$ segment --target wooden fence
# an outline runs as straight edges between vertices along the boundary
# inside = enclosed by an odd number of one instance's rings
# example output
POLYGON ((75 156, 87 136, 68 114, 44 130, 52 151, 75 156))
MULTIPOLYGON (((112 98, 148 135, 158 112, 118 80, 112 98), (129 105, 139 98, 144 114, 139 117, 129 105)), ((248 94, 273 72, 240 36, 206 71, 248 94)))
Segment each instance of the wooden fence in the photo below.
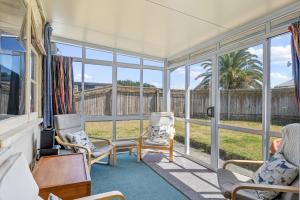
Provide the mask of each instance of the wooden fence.
MULTIPOLYGON (((262 91, 255 89, 240 89, 236 90, 221 90, 220 109, 221 109, 220 116, 221 120, 243 120, 256 121, 261 120, 262 114, 262 91)), ((299 122, 300 118, 295 101, 294 92, 294 88, 278 88, 271 91, 272 97, 271 114, 273 123, 282 124, 295 122, 299 122)), ((112 109, 112 86, 104 86, 94 89, 86 90, 84 96, 85 100, 83 106, 85 114, 92 115, 111 115, 112 109)), ((139 87, 118 86, 117 99, 117 115, 126 115, 139 114, 140 98, 140 91, 139 87)), ((195 118, 199 117, 206 118, 206 110, 210 103, 209 92, 206 88, 199 90, 192 90, 190 94, 190 111, 191 117, 195 118)), ((144 100, 144 106, 143 111, 148 116, 151 112, 163 110, 163 93, 162 89, 152 88, 144 88, 143 98, 144 100)), ((171 90, 171 108, 177 117, 184 117, 185 109, 184 105, 185 99, 184 100, 185 90, 171 90)), ((76 93, 76 108, 79 109, 80 101, 80 93, 76 93)))

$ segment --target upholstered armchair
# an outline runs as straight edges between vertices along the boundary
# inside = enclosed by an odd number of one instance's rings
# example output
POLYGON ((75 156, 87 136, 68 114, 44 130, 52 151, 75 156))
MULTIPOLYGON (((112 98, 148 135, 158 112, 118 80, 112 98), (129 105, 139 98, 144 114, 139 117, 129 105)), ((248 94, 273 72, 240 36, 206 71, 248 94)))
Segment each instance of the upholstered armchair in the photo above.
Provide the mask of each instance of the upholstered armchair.
MULTIPOLYGON (((247 182, 243 182, 237 179, 233 173, 227 169, 227 166, 231 164, 237 164, 244 165, 242 164, 252 165, 263 164, 264 161, 235 160, 234 160, 230 160, 225 162, 222 169, 218 169, 217 173, 219 185, 222 193, 227 199, 238 200, 255 200, 260 198, 258 192, 259 191, 269 191, 281 193, 275 198, 278 199, 290 200, 299 199, 299 176, 290 184, 286 186, 273 184, 264 184, 256 183, 256 185, 252 179, 247 182)), ((290 124, 282 129, 282 138, 283 138, 281 146, 277 153, 284 156, 285 160, 294 166, 298 168, 300 161, 299 153, 300 137, 300 124, 290 124)))
POLYGON ((102 158, 108 157, 108 163, 111 163, 111 159, 113 156, 113 164, 116 160, 116 156, 117 155, 113 154, 115 147, 114 143, 113 145, 110 140, 104 139, 102 138, 88 137, 85 133, 82 127, 81 118, 79 114, 66 114, 62 115, 55 115, 54 118, 56 132, 57 136, 55 136, 56 141, 61 145, 62 145, 67 149, 72 149, 79 152, 86 153, 89 169, 92 164, 99 162, 102 158), (81 139, 83 134, 85 138, 81 139), (90 138, 95 140, 92 141, 91 142, 90 138), (103 146, 103 142, 106 144, 103 146))
POLYGON ((146 149, 163 150, 169 151, 169 159, 171 162, 174 160, 173 149, 175 131, 174 124, 174 114, 171 112, 152 112, 150 118, 150 122, 149 129, 143 133, 139 140, 139 145, 140 145, 138 154, 141 159, 142 157, 142 149, 146 149))

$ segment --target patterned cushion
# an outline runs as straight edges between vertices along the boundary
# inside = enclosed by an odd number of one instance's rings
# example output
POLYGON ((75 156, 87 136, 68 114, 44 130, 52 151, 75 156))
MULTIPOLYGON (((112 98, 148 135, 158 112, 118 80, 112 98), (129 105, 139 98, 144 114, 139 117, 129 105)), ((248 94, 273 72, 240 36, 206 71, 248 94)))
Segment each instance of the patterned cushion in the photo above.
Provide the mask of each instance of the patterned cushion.
MULTIPOLYGON (((255 174, 253 179, 256 184, 260 184, 281 185, 290 185, 298 175, 298 168, 295 166, 286 161, 283 155, 279 153, 276 153, 275 155, 271 157, 271 159, 262 165, 255 174)), ((266 200, 273 199, 279 194, 278 192, 268 191, 258 191, 258 194, 260 198, 266 200)))
MULTIPOLYGON (((67 134, 67 138, 71 144, 77 144, 85 147, 91 150, 92 151, 96 149, 96 148, 93 144, 89 139, 85 132, 83 131, 78 131, 80 132, 73 133, 69 133, 67 134)), ((86 153, 84 149, 80 148, 75 148, 76 152, 86 153)))
POLYGON ((168 145, 169 141, 169 137, 171 133, 172 129, 172 127, 171 126, 163 125, 161 126, 151 126, 150 129, 148 139, 148 143, 160 145, 168 145))

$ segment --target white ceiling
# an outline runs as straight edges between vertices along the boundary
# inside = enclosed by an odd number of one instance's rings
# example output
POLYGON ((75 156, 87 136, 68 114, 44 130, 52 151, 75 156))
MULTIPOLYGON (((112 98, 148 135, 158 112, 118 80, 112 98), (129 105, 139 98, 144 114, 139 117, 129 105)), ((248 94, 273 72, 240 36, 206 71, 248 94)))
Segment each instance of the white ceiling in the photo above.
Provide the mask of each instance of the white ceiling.
POLYGON ((299 0, 44 0, 47 13, 54 29, 53 35, 62 37, 101 45, 150 55, 165 58, 212 38, 241 25, 272 12, 280 8, 288 5, 299 0))

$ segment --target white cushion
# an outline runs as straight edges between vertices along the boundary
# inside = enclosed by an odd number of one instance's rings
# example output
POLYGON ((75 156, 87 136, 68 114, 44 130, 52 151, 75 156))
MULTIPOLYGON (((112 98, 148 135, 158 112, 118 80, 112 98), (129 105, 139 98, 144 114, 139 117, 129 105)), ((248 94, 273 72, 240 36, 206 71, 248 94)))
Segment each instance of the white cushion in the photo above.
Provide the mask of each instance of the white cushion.
POLYGON ((12 200, 16 199, 36 200, 39 198, 38 195, 39 189, 32 175, 27 162, 25 158, 20 152, 11 156, 5 161, 0 166, 0 200, 6 200, 10 199, 12 200))
POLYGON ((167 125, 163 125, 159 126, 151 126, 150 129, 148 139, 144 142, 148 144, 159 145, 168 145, 169 143, 169 138, 172 131, 172 127, 167 125))
MULTIPOLYGON (((294 181, 298 174, 298 168, 287 161, 285 159, 283 155, 279 153, 277 153, 273 156, 272 156, 270 160, 266 162, 259 168, 255 174, 253 179, 256 184, 260 184, 281 185, 289 185, 294 181)), ((266 199, 264 200, 273 199, 279 194, 278 192, 268 191, 258 191, 258 194, 261 199, 266 199)))
MULTIPOLYGON (((69 133, 67 134, 67 138, 71 144, 77 144, 85 147, 91 150, 92 151, 96 149, 92 142, 90 141, 88 137, 84 131, 78 131, 80 132, 73 133, 69 133)), ((76 148, 74 149, 78 152, 86 153, 84 149, 80 148, 76 148)))

